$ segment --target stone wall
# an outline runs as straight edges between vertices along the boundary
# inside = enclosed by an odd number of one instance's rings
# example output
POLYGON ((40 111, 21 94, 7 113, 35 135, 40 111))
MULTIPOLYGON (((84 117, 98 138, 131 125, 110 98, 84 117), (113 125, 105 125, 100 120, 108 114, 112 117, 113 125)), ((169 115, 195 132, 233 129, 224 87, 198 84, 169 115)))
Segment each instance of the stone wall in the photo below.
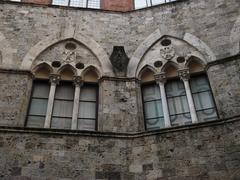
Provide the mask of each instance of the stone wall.
POLYGON ((11 126, 18 126, 23 127, 24 125, 27 111, 28 103, 30 97, 31 91, 31 86, 32 78, 29 73, 23 72, 13 73, 9 71, 3 72, 5 71, 1 71, 0 76, 0 85, 1 83, 0 90, 0 125, 11 126))
POLYGON ((233 43, 238 36, 232 31, 240 15, 239 8, 239 4, 234 0, 211 1, 207 0, 202 1, 192 0, 187 0, 163 5, 141 10, 125 13, 106 12, 99 10, 83 10, 71 8, 43 7, 39 6, 12 4, 1 1, 0 14, 1 23, 0 31, 11 45, 10 47, 4 47, 4 51, 13 49, 16 51, 11 51, 13 55, 13 63, 21 62, 23 58, 32 47, 39 42, 54 34, 60 34, 69 29, 74 29, 75 33, 83 34, 95 40, 107 53, 110 56, 113 46, 124 46, 128 56, 131 58, 134 52, 143 41, 159 28, 161 35, 170 35, 178 38, 183 39, 185 33, 190 33, 197 37, 208 45, 213 52, 217 57, 217 59, 226 57, 230 55, 233 43))
POLYGON ((239 118, 213 122, 206 124, 189 126, 188 128, 181 128, 173 130, 166 130, 161 132, 126 135, 122 134, 80 133, 68 131, 65 132, 44 130, 0 128, 0 162, 0 178, 4 180, 13 179, 37 179, 41 180, 46 179, 78 179, 83 180, 87 179, 130 180, 147 180, 166 179, 170 180, 183 179, 193 179, 195 180, 202 179, 232 180, 240 178, 240 161, 239 157, 240 153, 239 132, 240 123, 239 118))

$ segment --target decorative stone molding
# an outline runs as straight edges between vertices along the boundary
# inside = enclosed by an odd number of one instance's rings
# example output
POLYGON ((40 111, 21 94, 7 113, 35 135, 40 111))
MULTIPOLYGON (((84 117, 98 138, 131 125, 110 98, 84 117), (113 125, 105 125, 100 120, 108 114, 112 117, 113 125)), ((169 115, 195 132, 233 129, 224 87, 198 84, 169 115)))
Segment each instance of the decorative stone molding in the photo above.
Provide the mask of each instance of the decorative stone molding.
POLYGON ((164 73, 158 73, 160 74, 155 74, 154 76, 157 83, 161 83, 165 84, 167 80, 166 78, 166 74, 164 73))
POLYGON ((51 74, 49 78, 51 83, 58 84, 61 79, 60 75, 56 74, 51 74))
POLYGON ((63 57, 63 62, 68 63, 75 62, 76 61, 77 53, 73 51, 71 51, 67 50, 63 52, 64 58, 63 57))
POLYGON ((82 86, 84 82, 81 76, 74 76, 73 81, 75 86, 79 86, 80 88, 82 86))
POLYGON ((21 65, 21 69, 28 70, 30 70, 34 61, 38 57, 40 53, 44 51, 48 48, 57 43, 65 40, 72 39, 80 43, 85 46, 96 56, 99 61, 101 65, 101 74, 104 75, 113 75, 112 66, 109 60, 109 58, 106 52, 105 51, 96 41, 89 37, 81 34, 76 34, 74 33, 78 31, 74 29, 76 27, 71 27, 73 28, 65 29, 64 33, 60 33, 58 32, 54 34, 49 36, 45 39, 39 42, 33 47, 31 48, 24 58, 21 65), (61 36, 58 35, 61 34, 61 36))
POLYGON ((184 69, 178 70, 178 74, 181 80, 186 81, 188 81, 190 78, 190 74, 189 69, 185 68, 187 69, 184 69))
POLYGON ((169 60, 173 59, 173 58, 175 55, 175 50, 172 45, 168 45, 170 46, 165 46, 160 49, 160 54, 164 59, 169 60))

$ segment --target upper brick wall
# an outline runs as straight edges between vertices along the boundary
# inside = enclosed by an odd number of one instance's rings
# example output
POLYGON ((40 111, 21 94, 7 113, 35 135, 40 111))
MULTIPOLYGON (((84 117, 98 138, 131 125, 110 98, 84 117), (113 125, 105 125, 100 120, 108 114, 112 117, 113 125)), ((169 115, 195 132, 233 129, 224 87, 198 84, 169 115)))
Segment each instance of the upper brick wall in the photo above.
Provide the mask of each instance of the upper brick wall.
POLYGON ((22 2, 29 3, 39 4, 43 4, 46 5, 51 4, 52 1, 50 0, 21 0, 22 2))
POLYGON ((102 8, 102 9, 107 10, 120 11, 127 12, 125 11, 130 11, 134 9, 134 1, 132 0, 102 0, 101 4, 102 8))

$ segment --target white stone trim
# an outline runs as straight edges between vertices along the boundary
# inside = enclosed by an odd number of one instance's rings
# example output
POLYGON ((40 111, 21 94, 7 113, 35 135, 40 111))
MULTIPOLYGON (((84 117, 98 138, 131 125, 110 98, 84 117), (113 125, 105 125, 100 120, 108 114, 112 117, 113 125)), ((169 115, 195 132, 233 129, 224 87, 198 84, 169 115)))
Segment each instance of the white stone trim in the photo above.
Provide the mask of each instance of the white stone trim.
POLYGON ((21 64, 21 69, 28 70, 30 70, 34 61, 38 56, 39 54, 51 46, 59 42, 69 39, 73 39, 77 41, 85 46, 96 56, 99 61, 101 65, 101 70, 103 75, 113 75, 112 66, 110 62, 109 58, 107 54, 101 46, 95 41, 91 38, 87 36, 80 34, 75 34, 75 31, 70 31, 69 29, 69 33, 67 30, 65 33, 58 33, 51 35, 48 37, 39 42, 33 47, 31 48, 25 56, 21 64))

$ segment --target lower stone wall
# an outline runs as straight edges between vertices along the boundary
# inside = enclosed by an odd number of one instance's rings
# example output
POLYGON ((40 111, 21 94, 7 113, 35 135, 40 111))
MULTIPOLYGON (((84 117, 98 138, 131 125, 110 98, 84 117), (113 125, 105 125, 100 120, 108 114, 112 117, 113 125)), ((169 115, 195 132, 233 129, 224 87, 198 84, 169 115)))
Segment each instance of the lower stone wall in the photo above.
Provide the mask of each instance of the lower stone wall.
POLYGON ((63 179, 66 180, 74 179, 87 180, 97 179, 118 180, 145 180, 166 179, 170 180, 193 179, 214 179, 218 180, 235 179, 240 179, 240 118, 224 120, 176 128, 166 129, 161 131, 131 134, 96 133, 65 131, 61 131, 34 129, 12 128, 0 127, 0 179, 47 180, 63 179))

